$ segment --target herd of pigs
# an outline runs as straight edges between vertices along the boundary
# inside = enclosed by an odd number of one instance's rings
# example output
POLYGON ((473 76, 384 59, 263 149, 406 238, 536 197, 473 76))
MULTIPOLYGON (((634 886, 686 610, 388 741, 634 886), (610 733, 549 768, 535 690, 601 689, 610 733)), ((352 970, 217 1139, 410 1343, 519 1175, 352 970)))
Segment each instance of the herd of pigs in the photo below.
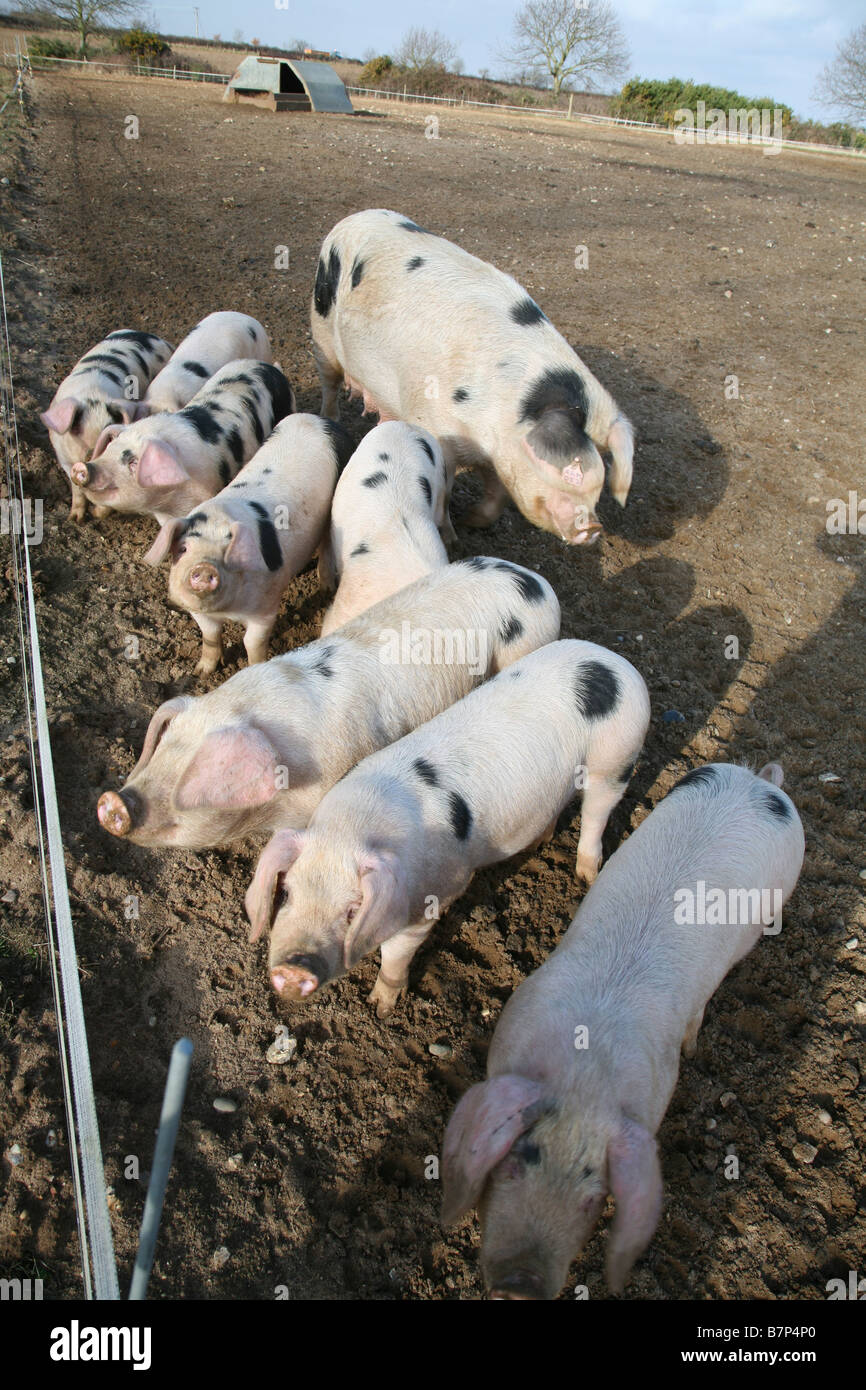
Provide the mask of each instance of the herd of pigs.
POLYGON ((539 574, 495 557, 448 563, 449 497, 458 466, 479 468, 485 489, 467 524, 490 525, 510 497, 529 521, 576 545, 595 542, 607 451, 612 494, 624 506, 632 477, 632 425, 526 292, 510 277, 392 211, 369 210, 346 217, 324 240, 310 310, 314 352, 323 390, 322 415, 300 414, 261 325, 242 313, 209 314, 176 349, 145 331, 114 331, 76 364, 42 417, 72 488, 72 518, 115 511, 151 514, 161 526, 145 561, 169 561, 169 600, 192 613, 202 632, 201 674, 219 667, 224 622, 240 621, 250 665, 207 694, 169 699, 152 716, 139 761, 123 787, 100 796, 97 818, 107 832, 145 846, 205 848, 269 834, 245 900, 253 941, 270 931, 269 978, 282 1000, 305 1001, 378 948, 382 963, 370 998, 383 1018, 396 1007, 415 952, 477 871, 546 841, 578 789, 582 797, 576 875, 591 886, 561 944, 506 1004, 489 1050, 488 1079, 466 1092, 447 1125, 441 1166, 445 1222, 479 1209, 483 1277, 493 1299, 554 1298, 611 1194, 616 1208, 605 1259, 609 1288, 618 1292, 655 1231, 663 1194, 656 1135, 677 1081, 680 1048, 691 1055, 709 996, 764 932, 766 894, 785 902, 795 887, 804 854, 803 828, 775 763, 759 771, 717 763, 690 770, 599 871, 605 823, 624 793, 647 732, 651 703, 642 677, 625 658, 583 640, 559 640, 560 605, 539 574), (317 553, 321 588, 336 591, 316 642, 268 660, 269 639, 288 585, 317 553), (702 885, 705 898, 749 905, 732 920, 683 925, 674 910, 675 893, 702 885), (381 418, 356 450, 338 422, 341 382, 381 418))

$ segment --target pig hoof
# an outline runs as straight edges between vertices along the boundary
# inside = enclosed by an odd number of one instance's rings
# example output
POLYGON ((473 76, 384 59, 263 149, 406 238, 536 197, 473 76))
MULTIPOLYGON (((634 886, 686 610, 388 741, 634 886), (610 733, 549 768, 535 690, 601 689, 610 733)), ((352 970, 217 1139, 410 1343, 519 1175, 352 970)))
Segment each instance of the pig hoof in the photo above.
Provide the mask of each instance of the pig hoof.
POLYGON ((578 854, 576 864, 576 876, 587 884, 592 884, 598 876, 598 872, 602 862, 600 857, 583 854, 578 854))
POLYGON ((368 996, 368 1002, 376 1005, 376 1012, 379 1019, 385 1019, 392 1013, 401 993, 400 989, 394 989, 378 981, 368 996))
POLYGON ((106 506, 94 505, 93 510, 94 516, 97 520, 101 520, 111 515, 113 509, 106 506))
POLYGON ((70 508, 69 519, 79 525, 85 521, 86 517, 86 509, 83 505, 79 507, 70 508))
POLYGON ((202 658, 196 665, 195 670, 195 674, 201 676, 213 675, 219 665, 219 657, 215 660, 202 658))

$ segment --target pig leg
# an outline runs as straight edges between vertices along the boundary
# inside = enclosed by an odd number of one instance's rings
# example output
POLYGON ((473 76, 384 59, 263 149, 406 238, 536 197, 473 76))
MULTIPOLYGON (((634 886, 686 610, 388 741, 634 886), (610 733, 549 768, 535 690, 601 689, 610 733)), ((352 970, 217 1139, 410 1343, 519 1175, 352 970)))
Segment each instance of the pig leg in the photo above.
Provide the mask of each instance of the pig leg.
POLYGON ((424 921, 419 924, 408 927, 381 944, 381 967, 374 987, 368 997, 368 1002, 376 1004, 377 1017, 383 1019, 390 1015, 401 993, 407 988, 409 966, 414 955, 434 925, 434 921, 424 921))
POLYGON ((243 640, 249 664, 253 665, 267 660, 270 639, 277 617, 276 613, 262 619, 251 620, 247 623, 243 640))
POLYGON ((221 640, 223 624, 220 620, 201 614, 193 614, 194 618, 202 633, 202 655, 195 669, 197 675, 210 675, 217 669, 222 657, 222 645, 221 640))
POLYGON ((93 504, 93 512, 95 519, 100 520, 104 519, 112 514, 113 509, 112 507, 93 504))
POLYGON ((336 590, 338 578, 333 548, 329 531, 319 548, 318 565, 317 569, 320 588, 325 592, 332 592, 336 590))
POLYGON ((71 495, 70 520, 80 524, 85 520, 87 500, 83 489, 70 479, 71 495))
POLYGON ((698 1034, 703 1021, 704 1010, 702 1007, 690 1021, 687 1027, 682 1046, 683 1054, 688 1058, 692 1057, 696 1054, 698 1034))
POLYGON ((508 499, 508 494, 495 471, 486 468, 483 473, 484 492, 481 500, 465 514, 463 519, 467 525, 482 528, 492 525, 500 516, 508 499))
POLYGON ((576 875, 588 884, 592 883, 597 876, 602 860, 602 836, 610 814, 623 796, 626 783, 613 783, 603 778, 590 774, 584 787, 581 811, 581 823, 576 864, 576 875))
POLYGON ((338 397, 339 390, 343 377, 343 372, 338 362, 327 357, 321 344, 314 343, 313 352, 322 390, 321 416, 338 422, 340 417, 338 397))

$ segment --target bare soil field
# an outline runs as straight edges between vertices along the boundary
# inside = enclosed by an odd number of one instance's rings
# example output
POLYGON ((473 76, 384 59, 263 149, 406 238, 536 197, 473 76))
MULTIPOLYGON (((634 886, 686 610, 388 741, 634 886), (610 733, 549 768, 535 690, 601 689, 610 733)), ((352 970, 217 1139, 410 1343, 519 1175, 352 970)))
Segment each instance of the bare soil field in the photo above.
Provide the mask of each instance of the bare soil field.
MULTIPOLYGON (((202 685, 193 675, 199 632, 188 615, 167 608, 165 575, 141 563, 155 528, 143 518, 68 523, 68 489, 37 417, 59 381, 90 344, 120 326, 156 330, 175 342, 207 311, 233 307, 261 318, 305 411, 320 407, 308 336, 308 307, 320 239, 341 216, 367 206, 393 207, 516 275, 633 418, 638 434, 635 481, 626 512, 603 500, 604 539, 593 549, 569 549, 509 509, 486 534, 460 524, 472 483, 457 484, 455 558, 485 552, 537 568, 559 592, 565 634, 621 650, 647 679, 654 716, 642 761, 604 839, 608 855, 687 768, 707 760, 781 761, 807 833, 806 865, 778 936, 765 938, 717 991, 660 1133, 666 1204, 657 1233, 625 1293, 627 1299, 825 1299, 827 1280, 862 1266, 866 922, 864 918, 864 538, 827 533, 827 501, 864 492, 866 256, 865 168, 852 160, 675 145, 672 140, 501 114, 440 113, 438 139, 426 138, 424 109, 325 117, 229 108, 209 89, 59 76, 34 81, 30 127, 15 160, 5 154, 3 249, 27 494, 45 501, 35 581, 70 886, 121 1286, 131 1271, 169 1051, 185 1033, 196 1050, 151 1290, 152 1298, 271 1299, 282 1285, 292 1298, 445 1300, 480 1296, 475 1221, 442 1231, 437 1181, 424 1176, 454 1102, 483 1075, 486 1050, 504 1001, 561 937, 580 899, 572 874, 578 813, 564 814, 551 844, 478 876, 417 957, 409 996, 383 1025, 364 1002, 377 968, 372 959, 309 1006, 283 1010, 268 986, 264 947, 247 945, 243 901, 258 846, 227 852, 150 851, 109 839, 95 821, 96 797, 131 770, 155 705, 180 690, 197 692, 236 671, 244 654, 236 631, 222 675, 202 685), (274 1067, 264 1057, 281 1023, 299 1040, 293 1061, 274 1067), (127 115, 139 116, 139 139, 123 138, 127 115), (277 247, 290 248, 289 269, 275 269, 277 247), (213 1109, 216 1096, 236 1101, 232 1114, 213 1109)), ((78 1297, 80 1272, 46 951, 7 551, 2 582, 0 849, 0 910, 0 1273, 44 1275, 46 1298, 78 1297)), ((294 583, 275 635, 275 652, 316 638, 324 605, 312 567, 294 583)), ((603 1299, 604 1222, 570 1278, 603 1299)), ((370 427, 353 404, 343 415, 356 440, 370 427)))

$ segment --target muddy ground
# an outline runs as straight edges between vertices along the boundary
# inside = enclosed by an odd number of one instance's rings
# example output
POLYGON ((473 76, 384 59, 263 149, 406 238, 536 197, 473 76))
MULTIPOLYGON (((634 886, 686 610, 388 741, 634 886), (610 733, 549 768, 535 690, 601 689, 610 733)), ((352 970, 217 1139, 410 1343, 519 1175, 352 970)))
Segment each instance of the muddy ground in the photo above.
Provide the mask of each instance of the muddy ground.
MULTIPOLYGON (((716 993, 661 1130, 665 1214, 625 1296, 638 1299, 824 1298, 827 1280, 863 1265, 864 923, 863 537, 827 533, 827 500, 864 492, 866 249, 864 167, 853 160, 674 145, 672 140, 502 115, 443 114, 437 139, 425 138, 425 110, 326 117, 228 109, 214 92, 151 82, 40 76, 33 84, 29 130, 4 156, 4 257, 26 490, 44 501, 44 538, 35 555, 37 599, 69 879, 121 1285, 129 1279, 169 1050, 186 1033, 197 1049, 151 1291, 158 1298, 269 1299, 284 1285, 292 1298, 451 1299, 480 1296, 474 1220, 447 1234, 438 1226, 438 1182, 424 1177, 455 1099, 483 1074, 486 1049, 504 1001, 561 937, 580 898, 572 875, 576 816, 564 815, 552 844, 478 877, 417 958, 410 997, 381 1025, 364 1000, 377 970, 373 959, 309 1006, 284 1013, 268 987, 263 948, 247 945, 241 900, 257 852, 151 852, 108 839, 94 819, 97 794, 130 771, 154 706, 179 689, 196 690, 197 628, 165 603, 165 576, 140 563, 154 528, 143 518, 69 524, 67 490, 36 414, 90 343, 120 325, 156 330, 176 342, 203 313, 231 306, 262 318, 305 410, 319 408, 306 319, 318 245, 334 221, 364 206, 392 206, 517 275, 623 405, 639 430, 635 483, 626 513, 603 501, 606 536, 594 550, 569 550, 509 510, 487 535, 460 525, 470 485, 458 486, 456 555, 497 554, 542 571, 561 598, 565 632, 616 647, 639 667, 651 688, 654 721, 634 782, 607 829, 608 854, 686 768, 709 759, 781 760, 807 832, 806 864, 779 937, 764 939, 716 993), (282 1022, 299 1040, 294 1061, 276 1068, 264 1056, 282 1022), (277 246, 289 246, 290 268, 274 269, 277 246), (127 115, 139 116, 139 139, 124 138, 127 115), (728 1151, 739 1158, 739 1178, 724 1176, 728 1151), (125 659, 127 636, 138 635, 139 659, 125 659), (233 1114, 212 1108, 218 1096, 238 1102, 233 1114), (588 269, 574 268, 577 246, 588 247, 588 269)), ((0 827, 0 901, 1 1273, 42 1273, 47 1298, 77 1297, 80 1273, 33 824, 8 549, 4 540, 0 827)), ((275 638, 278 651, 315 638, 323 606, 312 569, 294 583, 275 638)), ((604 1225, 570 1277, 604 1298, 604 1225)), ((343 413, 357 439, 368 426, 354 405, 343 413)), ((223 679, 243 655, 236 632, 223 679)))

